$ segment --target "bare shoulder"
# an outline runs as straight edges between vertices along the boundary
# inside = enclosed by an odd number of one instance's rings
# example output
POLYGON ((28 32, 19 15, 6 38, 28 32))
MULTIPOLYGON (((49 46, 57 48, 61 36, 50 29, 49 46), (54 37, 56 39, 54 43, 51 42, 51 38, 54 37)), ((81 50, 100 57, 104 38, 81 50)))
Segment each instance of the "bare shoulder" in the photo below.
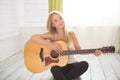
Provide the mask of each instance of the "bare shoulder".
POLYGON ((70 35, 73 41, 75 49, 78 50, 80 50, 81 49, 77 38, 74 32, 70 31, 72 32, 69 32, 70 35))
POLYGON ((73 38, 75 37, 75 33, 73 31, 69 31, 69 35, 73 38))

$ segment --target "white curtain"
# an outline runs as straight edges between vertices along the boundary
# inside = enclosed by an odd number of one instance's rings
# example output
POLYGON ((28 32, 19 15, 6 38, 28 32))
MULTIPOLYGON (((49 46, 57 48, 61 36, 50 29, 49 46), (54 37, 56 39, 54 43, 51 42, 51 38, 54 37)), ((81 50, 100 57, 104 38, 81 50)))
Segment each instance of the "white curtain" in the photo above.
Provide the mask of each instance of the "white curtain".
POLYGON ((113 26, 120 26, 120 0, 63 0, 63 11, 66 21, 66 23, 70 26, 77 26, 81 27, 88 26, 107 26, 107 27, 111 26, 115 27, 113 26))
POLYGON ((120 45, 120 14, 120 1, 118 0, 74 0, 63 0, 63 11, 66 24, 67 25, 73 30, 75 31, 79 40, 81 47, 85 48, 100 47, 104 46, 108 46, 112 45, 115 46, 116 50, 116 52, 118 52, 120 45))

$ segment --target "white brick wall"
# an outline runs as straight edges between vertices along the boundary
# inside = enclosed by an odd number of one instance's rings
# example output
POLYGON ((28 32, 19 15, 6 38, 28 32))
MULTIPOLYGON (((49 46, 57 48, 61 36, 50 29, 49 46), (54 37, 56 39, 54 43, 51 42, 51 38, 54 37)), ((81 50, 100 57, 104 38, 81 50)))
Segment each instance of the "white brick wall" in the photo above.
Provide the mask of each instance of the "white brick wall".
POLYGON ((17 1, 18 0, 0 0, 0 26, 1 30, 0 31, 0 35, 7 34, 8 34, 14 31, 18 30, 17 25, 18 22, 17 21, 18 17, 17 19, 17 8, 16 10, 17 3, 16 5, 17 1))
POLYGON ((46 25, 46 21, 48 16, 48 0, 0 0, 0 38, 11 33, 14 33, 19 31, 19 27, 21 26, 24 27, 28 26, 26 27, 31 26, 29 27, 34 26, 44 26, 46 25))
POLYGON ((47 16, 48 14, 48 0, 23 0, 24 15, 24 21, 23 26, 41 26, 46 25, 47 16))

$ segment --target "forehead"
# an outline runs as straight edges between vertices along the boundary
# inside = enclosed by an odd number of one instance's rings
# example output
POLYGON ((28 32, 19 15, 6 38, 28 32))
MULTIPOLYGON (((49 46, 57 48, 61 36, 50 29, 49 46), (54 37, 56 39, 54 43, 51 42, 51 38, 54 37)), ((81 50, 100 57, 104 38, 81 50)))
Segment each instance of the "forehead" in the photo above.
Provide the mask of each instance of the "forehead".
POLYGON ((55 19, 61 17, 59 14, 55 13, 52 15, 52 19, 55 19))

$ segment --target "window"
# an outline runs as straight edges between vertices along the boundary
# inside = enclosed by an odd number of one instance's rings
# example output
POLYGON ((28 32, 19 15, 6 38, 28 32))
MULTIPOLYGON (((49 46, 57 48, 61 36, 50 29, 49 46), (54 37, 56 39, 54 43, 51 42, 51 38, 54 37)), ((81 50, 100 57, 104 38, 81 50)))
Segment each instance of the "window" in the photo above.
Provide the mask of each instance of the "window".
POLYGON ((120 4, 120 2, 117 2, 120 0, 63 0, 63 12, 65 17, 66 23, 67 25, 72 26, 113 26, 120 25, 120 15, 119 17, 120 11, 120 7, 117 5, 120 4))

